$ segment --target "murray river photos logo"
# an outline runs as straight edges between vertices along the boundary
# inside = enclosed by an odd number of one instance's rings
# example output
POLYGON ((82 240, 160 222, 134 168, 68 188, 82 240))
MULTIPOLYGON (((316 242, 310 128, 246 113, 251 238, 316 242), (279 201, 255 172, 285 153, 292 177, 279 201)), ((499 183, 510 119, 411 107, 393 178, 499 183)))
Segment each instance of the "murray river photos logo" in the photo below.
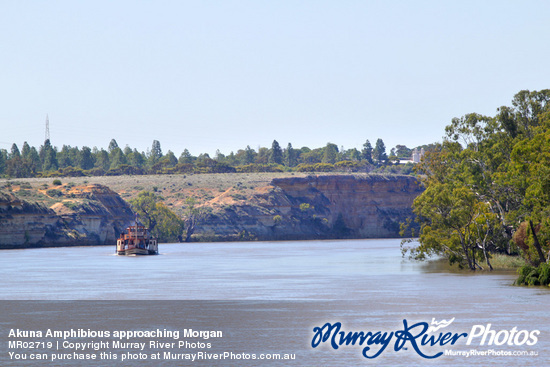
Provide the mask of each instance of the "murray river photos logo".
POLYGON ((326 323, 322 326, 313 328, 313 337, 310 345, 314 348, 326 343, 335 350, 347 346, 362 346, 362 356, 369 359, 375 358, 381 355, 390 345, 395 352, 411 349, 423 358, 431 359, 440 357, 445 353, 437 347, 450 346, 463 342, 468 346, 524 346, 533 346, 538 342, 539 330, 518 330, 517 326, 509 330, 493 330, 491 324, 479 325, 474 325, 469 332, 451 332, 442 330, 452 324, 455 318, 448 320, 437 321, 433 318, 431 324, 420 322, 412 324, 405 319, 403 321, 403 329, 392 331, 344 331, 341 322, 326 323))

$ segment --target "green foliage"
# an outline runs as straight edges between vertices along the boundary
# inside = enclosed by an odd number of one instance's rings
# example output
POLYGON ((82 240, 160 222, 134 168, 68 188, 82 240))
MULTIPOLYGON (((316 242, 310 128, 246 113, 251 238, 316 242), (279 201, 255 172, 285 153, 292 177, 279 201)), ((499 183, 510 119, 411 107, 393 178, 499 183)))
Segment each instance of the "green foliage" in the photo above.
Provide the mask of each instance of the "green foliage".
POLYGON ((284 152, 284 161, 286 166, 289 167, 294 167, 297 163, 297 156, 298 154, 294 148, 293 150, 292 144, 288 142, 288 146, 284 152))
POLYGON ((281 223, 282 223, 283 219, 280 215, 277 215, 273 217, 273 222, 274 220, 275 225, 277 225, 281 223))
POLYGON ((398 158, 402 159, 406 159, 411 157, 412 155, 412 149, 411 149, 404 145, 396 145, 395 150, 395 154, 398 158))
POLYGON ((46 194, 51 197, 59 197, 63 196, 63 193, 59 190, 55 189, 51 189, 46 191, 46 194))
POLYGON ((373 155, 373 149, 371 144, 368 139, 363 146, 362 154, 362 158, 368 162, 368 163, 373 164, 373 158, 372 153, 373 155))
POLYGON ((4 149, 0 149, 0 175, 2 175, 5 173, 8 159, 8 155, 6 150, 4 149))
POLYGON ((550 286, 550 264, 543 263, 536 267, 528 265, 523 266, 518 269, 518 278, 515 283, 517 285, 539 286, 537 285, 550 286))
POLYGON ((183 164, 192 164, 193 162, 193 158, 188 149, 184 149, 184 150, 181 154, 178 160, 178 163, 183 164))
POLYGON ((17 145, 14 143, 11 148, 10 153, 10 159, 13 158, 20 157, 20 152, 17 145))
POLYGON ((357 172, 361 170, 361 169, 365 167, 360 162, 347 160, 345 161, 341 161, 334 164, 334 168, 336 171, 343 172, 357 172))
POLYGON ((160 143, 158 140, 153 140, 152 146, 150 152, 149 151, 148 164, 151 166, 158 162, 162 157, 162 151, 160 143))
POLYGON ((272 144, 272 147, 270 151, 269 159, 269 163, 273 163, 279 165, 283 163, 283 153, 281 148, 279 144, 275 139, 272 144))
POLYGON ((301 149, 300 159, 298 160, 299 164, 310 164, 321 163, 323 157, 323 153, 322 149, 316 149, 312 150, 306 147, 305 147, 301 149))
POLYGON ((241 194, 235 193, 230 195, 233 199, 238 200, 246 200, 246 197, 245 196, 241 194))
POLYGON ((300 172, 333 172, 335 168, 333 164, 325 163, 307 164, 303 164, 303 163, 297 166, 297 171, 300 172))
POLYGON ((515 284, 520 285, 527 285, 531 282, 532 284, 534 281, 534 275, 537 269, 529 265, 526 265, 521 267, 517 270, 519 276, 515 283, 515 284))
POLYGON ((177 241, 181 238, 184 222, 174 214, 167 206, 160 202, 161 197, 153 193, 146 191, 141 191, 136 198, 130 201, 132 208, 139 216, 140 220, 151 232, 155 236, 162 242, 172 242, 177 241))
POLYGON ((112 170, 116 169, 121 166, 126 164, 126 157, 121 149, 117 146, 117 147, 111 149, 109 155, 110 169, 112 170))
POLYGON ((219 162, 208 157, 204 157, 203 159, 198 161, 195 165, 195 173, 231 173, 236 172, 236 169, 224 163, 219 162))
POLYGON ((62 185, 62 184, 61 180, 57 179, 56 179, 55 180, 54 179, 52 183, 55 187, 56 186, 62 185))
POLYGON ((338 156, 338 148, 335 144, 329 143, 328 142, 326 146, 323 150, 323 156, 322 163, 334 164, 337 160, 338 156))
POLYGON ((247 145, 247 146, 244 151, 239 151, 238 155, 241 152, 243 152, 243 164, 247 165, 250 164, 254 163, 255 158, 257 154, 256 153, 256 152, 247 145))
POLYGON ((127 164, 122 164, 118 166, 119 167, 109 169, 105 174, 107 176, 133 175, 142 175, 145 173, 143 169, 139 167, 131 166, 127 164))
POLYGON ((102 169, 104 171, 108 171, 110 167, 109 154, 103 149, 102 149, 94 153, 95 157, 95 167, 98 168, 102 169))
POLYGON ((53 171, 57 170, 58 166, 56 153, 55 149, 51 145, 50 140, 46 140, 44 144, 40 149, 39 157, 42 163, 42 171, 53 171))
POLYGON ((372 152, 373 158, 375 160, 378 165, 380 165, 384 164, 387 159, 386 148, 384 143, 382 139, 378 138, 376 142, 375 147, 372 152))
POLYGON ((114 151, 116 149, 120 149, 118 145, 118 144, 115 139, 111 139, 111 140, 108 146, 108 152, 110 153, 114 151))
POLYGON ((253 241, 257 239, 257 238, 253 233, 246 231, 248 230, 243 230, 243 231, 239 233, 238 238, 239 240, 244 241, 253 241))
POLYGON ((282 172, 284 171, 284 167, 280 165, 274 164, 249 164, 242 166, 238 166, 235 170, 240 173, 265 172, 282 172))
POLYGON ((94 164, 94 161, 91 150, 89 147, 84 146, 80 152, 79 163, 80 168, 83 170, 87 170, 93 168, 94 164))
POLYGON ((61 174, 58 176, 69 177, 80 177, 85 176, 84 172, 81 168, 69 166, 58 170, 57 172, 61 174))
MULTIPOLYGON (((472 270, 480 268, 483 258, 491 270, 490 253, 495 252, 511 253, 511 243, 515 243, 522 250, 525 257, 535 265, 545 262, 550 243, 550 155, 550 89, 539 92, 520 91, 512 100, 513 107, 501 107, 495 118, 472 113, 453 119, 450 125, 445 128, 446 138, 443 143, 426 153, 421 164, 416 166, 416 172, 422 175, 426 190, 414 201, 414 210, 421 226, 419 242, 420 246, 412 250, 413 257, 422 258, 435 254, 446 256, 451 263, 455 262, 472 270), (512 242, 512 234, 517 230, 516 234, 512 242)), ((523 274, 528 283, 535 283, 528 274, 523 274)))
POLYGON ((165 242, 173 242, 180 241, 184 225, 183 221, 164 204, 162 203, 157 203, 156 206, 155 213, 154 213, 157 217, 156 221, 157 223, 154 233, 157 237, 165 242))
POLYGON ((546 263, 544 263, 539 265, 538 270, 539 276, 538 280, 541 285, 549 285, 550 283, 550 265, 546 263))
POLYGON ((72 210, 77 210, 79 206, 77 203, 72 202, 68 201, 64 201, 63 204, 66 207, 72 210))
POLYGON ((192 197, 186 198, 186 205, 183 209, 184 211, 184 215, 183 219, 185 236, 185 242, 191 242, 191 237, 194 233, 198 225, 203 222, 210 212, 211 209, 203 206, 198 206, 195 199, 192 197))
POLYGON ((516 270, 522 266, 527 265, 526 261, 520 256, 514 256, 508 255, 504 253, 495 253, 491 255, 491 263, 494 267, 494 269, 505 270, 516 270))
MULTIPOLYGON (((283 151, 277 140, 273 141, 271 148, 261 147, 256 151, 248 146, 226 156, 217 149, 215 159, 211 159, 206 153, 194 157, 186 148, 177 160, 172 150, 163 155, 159 140, 155 140, 147 153, 140 152, 127 146, 122 150, 115 139, 111 139, 107 149, 90 148, 85 146, 81 149, 64 144, 59 152, 48 140, 41 146, 39 152, 25 141, 22 151, 14 144, 9 152, 0 148, 0 175, 11 177, 62 177, 140 175, 150 174, 225 173, 241 172, 245 173, 258 172, 283 172, 287 171, 310 172, 356 172, 364 170, 368 173, 372 168, 372 148, 367 140, 361 153, 356 147, 346 150, 342 146, 339 150, 336 144, 328 143, 325 147, 313 149, 305 147, 295 150, 290 142, 283 151)), ((403 173, 402 168, 395 168, 391 173, 403 173)))
POLYGON ((301 203, 299 207, 302 212, 306 212, 314 209, 314 207, 308 203, 301 203))
POLYGON ((445 256, 451 264, 456 263, 461 267, 467 267, 472 270, 482 268, 478 261, 480 257, 479 251, 483 249, 483 241, 487 239, 494 217, 485 203, 479 201, 467 187, 450 183, 434 183, 427 187, 426 191, 414 200, 414 212, 422 221, 419 246, 410 250, 412 256, 420 260, 428 255, 437 254, 445 256))

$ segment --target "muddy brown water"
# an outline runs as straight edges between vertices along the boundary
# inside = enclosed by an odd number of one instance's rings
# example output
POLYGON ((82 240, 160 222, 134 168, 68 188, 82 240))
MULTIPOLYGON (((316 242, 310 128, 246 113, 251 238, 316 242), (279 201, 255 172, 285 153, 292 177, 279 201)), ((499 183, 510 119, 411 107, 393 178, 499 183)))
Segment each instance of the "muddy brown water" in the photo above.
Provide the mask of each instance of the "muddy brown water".
MULTIPOLYGON (((550 361, 550 291, 545 288, 528 288, 512 286, 516 274, 510 272, 478 273, 451 270, 441 261, 421 263, 401 258, 399 240, 375 240, 224 243, 202 244, 161 244, 159 256, 125 257, 114 255, 114 247, 89 247, 7 250, 0 251, 0 302, 2 309, 0 320, 0 364, 16 366, 37 365, 236 365, 278 365, 307 366, 390 365, 509 366, 548 365, 550 361), (9 352, 29 355, 33 350, 9 348, 9 341, 29 339, 8 336, 11 330, 107 330, 183 330, 191 328, 198 330, 223 330, 223 338, 210 340, 211 348, 177 348, 167 350, 175 354, 210 353, 233 353, 233 359, 187 361, 164 358, 152 361, 150 354, 166 352, 148 345, 144 350, 149 357, 140 360, 60 361, 15 360, 9 352), (494 342, 489 346, 490 331, 482 346, 480 335, 467 344, 467 337, 462 337, 453 345, 420 345, 419 351, 429 357, 443 351, 448 353, 433 359, 422 358, 410 342, 398 349, 395 335, 378 357, 369 360, 362 355, 365 345, 343 345, 335 350, 328 341, 313 348, 314 328, 340 322, 344 331, 396 332, 416 323, 454 319, 450 326, 433 333, 448 332, 454 334, 478 332, 484 328, 499 333, 494 342), (289 360, 246 359, 268 353, 289 354, 296 358, 289 360), (525 336, 537 330, 535 344, 525 336), (470 352, 470 356, 456 354, 470 352)), ((112 344, 104 353, 136 355, 140 352, 131 348, 114 348, 112 344)), ((66 355, 74 351, 69 348, 54 349, 40 348, 35 353, 43 352, 50 359, 55 352, 66 355)), ((367 355, 371 355, 382 347, 373 342, 367 355)), ((88 342, 94 339, 71 336, 68 340, 88 342)), ((200 343, 201 339, 180 337, 181 341, 200 343)), ((152 338, 136 338, 149 344, 152 338)), ((57 340, 43 336, 42 341, 57 340)))

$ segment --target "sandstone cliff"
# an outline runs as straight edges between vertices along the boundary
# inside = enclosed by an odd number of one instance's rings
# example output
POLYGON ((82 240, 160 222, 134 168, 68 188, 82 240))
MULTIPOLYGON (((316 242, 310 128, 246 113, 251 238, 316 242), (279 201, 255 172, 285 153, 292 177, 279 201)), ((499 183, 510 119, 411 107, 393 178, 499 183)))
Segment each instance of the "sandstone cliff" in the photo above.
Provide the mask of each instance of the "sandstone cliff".
POLYGON ((197 227, 193 240, 206 241, 243 240, 272 240, 398 237, 399 223, 413 216, 411 208, 413 199, 423 191, 416 178, 409 176, 364 175, 289 175, 285 177, 255 174, 226 174, 186 176, 182 175, 134 177, 71 178, 71 183, 51 186, 51 179, 37 179, 6 183, 0 193, 0 248, 13 248, 82 245, 114 245, 119 234, 134 219, 129 206, 119 195, 129 200, 143 190, 157 192, 170 209, 182 217, 186 198, 192 197, 209 212, 207 219, 197 227), (116 189, 118 194, 111 190, 105 184, 116 189), (104 183, 90 184, 88 180, 104 183))
POLYGON ((212 208, 212 213, 197 231, 197 235, 206 239, 252 239, 269 240, 292 239, 353 238, 370 238, 399 237, 399 223, 413 216, 411 207, 414 199, 421 193, 422 189, 416 178, 410 176, 356 175, 324 175, 318 176, 273 179, 271 185, 258 190, 252 197, 244 200, 233 187, 204 205, 212 208))
POLYGON ((33 203, 20 199, 10 192, 0 192, 0 248, 16 248, 62 246, 79 245, 114 245, 119 234, 133 219, 133 214, 128 204, 113 191, 103 185, 86 185, 82 186, 61 186, 56 189, 44 190, 44 197, 54 196, 59 201, 47 208, 41 203, 33 203))

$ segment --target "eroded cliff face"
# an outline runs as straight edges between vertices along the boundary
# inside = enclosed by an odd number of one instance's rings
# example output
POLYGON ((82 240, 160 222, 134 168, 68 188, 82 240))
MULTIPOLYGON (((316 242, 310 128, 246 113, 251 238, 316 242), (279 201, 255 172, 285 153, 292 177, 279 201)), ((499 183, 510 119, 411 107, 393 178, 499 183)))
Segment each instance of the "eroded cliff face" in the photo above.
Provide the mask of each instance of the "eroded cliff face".
POLYGON ((133 214, 128 204, 117 194, 105 186, 99 185, 86 185, 82 186, 61 186, 53 191, 47 191, 50 195, 54 194, 64 198, 50 207, 35 203, 31 203, 20 199, 10 193, 0 193, 0 248, 16 248, 62 246, 79 245, 115 245, 117 236, 133 221, 133 214))
POLYGON ((362 176, 342 175, 301 177, 273 179, 271 185, 260 190, 249 200, 240 202, 237 195, 231 189, 219 197, 206 204, 214 209, 212 214, 197 232, 201 236, 219 237, 229 239, 248 239, 253 238, 263 240, 341 238, 382 238, 399 236, 399 224, 413 215, 411 207, 414 199, 423 191, 416 178, 409 176, 390 176, 376 175, 362 176))
POLYGON ((416 178, 409 176, 395 176, 373 175, 370 176, 312 176, 304 178, 274 179, 273 184, 281 188, 288 196, 293 198, 295 203, 303 201, 322 206, 326 208, 328 212, 326 217, 330 226, 338 225, 352 237, 398 237, 399 224, 412 216, 412 204, 415 198, 423 191, 416 178))
MULTIPOLYGON (((423 191, 418 181, 410 176, 358 175, 313 175, 304 177, 275 178, 256 186, 235 184, 225 190, 211 190, 212 196, 201 204, 211 212, 195 231, 194 240, 214 241, 227 240, 287 240, 306 239, 398 237, 400 223, 413 216, 411 207, 414 199, 423 191)), ((99 184, 66 184, 57 186, 42 185, 23 193, 23 186, 12 185, 10 191, 0 192, 0 248, 14 248, 83 245, 114 245, 118 236, 134 219, 130 206, 116 193, 107 187, 99 184)), ((176 190, 171 194, 178 200, 191 193, 176 190)), ((183 204, 169 201, 172 208, 183 204)))

